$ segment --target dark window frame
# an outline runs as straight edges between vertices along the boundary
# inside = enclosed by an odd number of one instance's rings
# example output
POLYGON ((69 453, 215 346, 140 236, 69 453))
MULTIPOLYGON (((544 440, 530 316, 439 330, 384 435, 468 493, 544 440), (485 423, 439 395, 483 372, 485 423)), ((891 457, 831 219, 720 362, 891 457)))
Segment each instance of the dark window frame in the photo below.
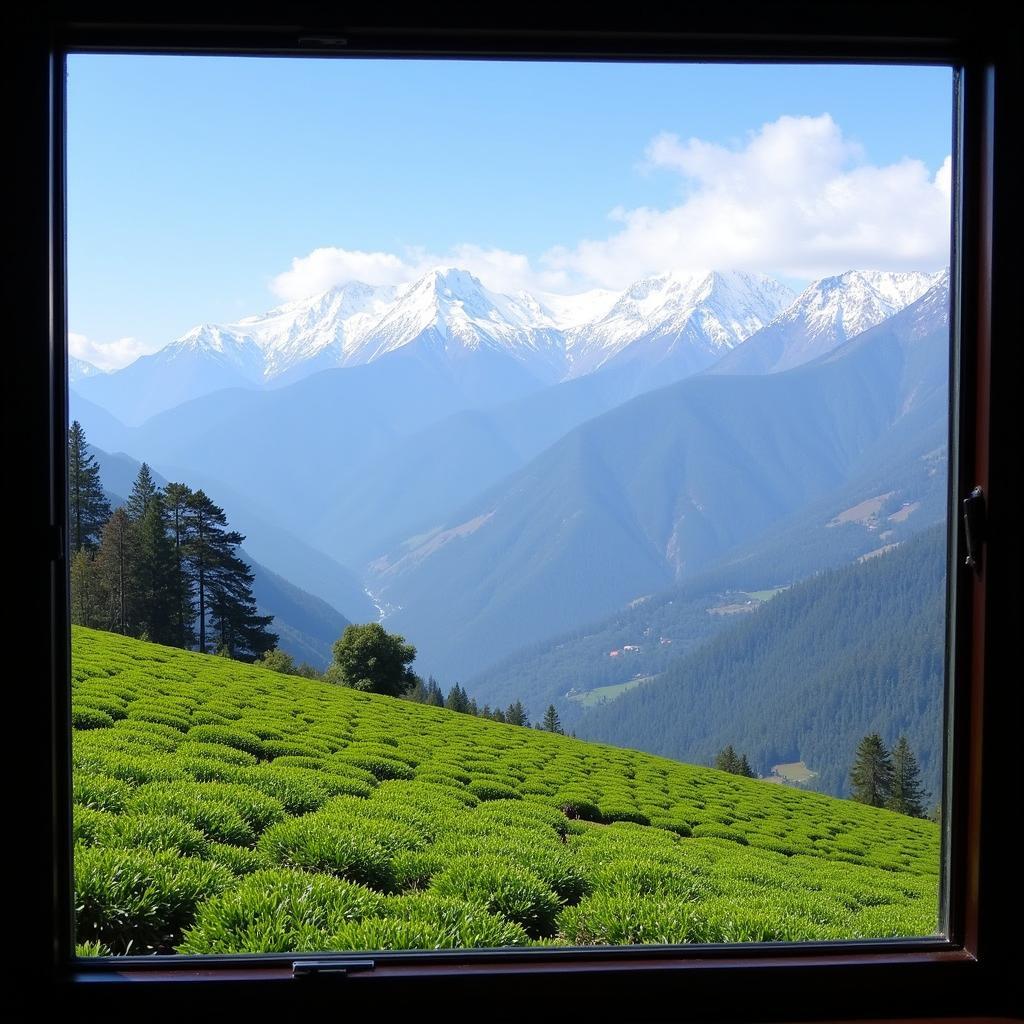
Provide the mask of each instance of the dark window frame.
MULTIPOLYGON (((373 1007, 387 999, 452 1000, 495 1017, 607 1010, 619 1002, 634 1016, 674 1016, 779 1018, 1013 1013, 1011 971, 1015 863, 1009 843, 1000 842, 1000 810, 1014 807, 1015 773, 1005 762, 1020 723, 1020 699, 1013 686, 986 685, 986 667, 1010 659, 1020 541, 1012 532, 1013 438, 1014 331, 1012 281, 1020 216, 1009 140, 1020 87, 1019 15, 992 16, 986 2, 975 5, 969 27, 955 5, 910 3, 899 6, 858 1, 763 10, 741 3, 725 15, 704 11, 641 24, 544 25, 386 25, 376 12, 369 28, 339 27, 304 9, 294 14, 295 24, 239 22, 209 9, 190 21, 181 14, 117 17, 44 12, 17 43, 18 100, 25 159, 20 161, 15 220, 25 262, 14 379, 25 383, 11 401, 24 442, 16 457, 29 510, 27 633, 15 636, 47 662, 19 692, 19 729, 32 750, 14 812, 26 825, 28 888, 46 902, 27 925, 28 978, 72 992, 80 1005, 177 1007, 252 1004, 265 1009, 335 1004, 373 1007), (950 878, 948 941, 786 948, 647 950, 504 956, 383 957, 374 972, 316 982, 293 980, 288 957, 255 962, 153 963, 87 968, 70 963, 68 622, 62 522, 66 424, 62 112, 63 53, 68 50, 406 56, 695 58, 950 64, 959 69, 959 174, 953 275, 960 280, 953 334, 964 338, 952 429, 959 437, 954 497, 981 483, 989 498, 988 552, 980 574, 957 566, 952 617, 956 715, 948 739, 957 770, 947 793, 950 878)), ((951 504, 952 552, 959 552, 957 505, 951 504)))

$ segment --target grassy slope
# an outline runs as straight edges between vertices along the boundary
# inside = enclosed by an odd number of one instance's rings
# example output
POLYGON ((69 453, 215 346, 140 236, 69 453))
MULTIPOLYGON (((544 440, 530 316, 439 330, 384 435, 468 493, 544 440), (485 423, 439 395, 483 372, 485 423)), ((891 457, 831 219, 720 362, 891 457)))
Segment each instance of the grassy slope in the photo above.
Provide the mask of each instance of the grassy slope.
POLYGON ((76 627, 73 634, 76 896, 82 953, 291 951, 564 944, 784 940, 932 934, 937 922, 938 830, 928 822, 638 753, 482 720, 76 627))

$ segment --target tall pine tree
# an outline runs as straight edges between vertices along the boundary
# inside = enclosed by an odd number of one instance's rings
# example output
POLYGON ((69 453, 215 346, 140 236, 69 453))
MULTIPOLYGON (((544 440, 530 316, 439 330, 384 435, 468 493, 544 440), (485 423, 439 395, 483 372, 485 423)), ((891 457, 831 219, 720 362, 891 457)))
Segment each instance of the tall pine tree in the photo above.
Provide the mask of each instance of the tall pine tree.
POLYGON ((893 779, 893 763, 879 734, 875 733, 865 736, 859 743, 856 754, 855 761, 850 773, 851 795, 853 800, 877 807, 883 807, 890 797, 893 779))
POLYGON ((545 712, 542 723, 542 728, 547 731, 560 734, 563 732, 557 710, 553 704, 549 704, 545 712))
POLYGON ((143 462, 134 482, 132 491, 125 504, 126 512, 132 522, 139 522, 145 514, 150 503, 158 492, 157 488, 147 463, 143 462))
POLYGON ((135 535, 135 577, 137 604, 137 627, 152 642, 171 645, 177 643, 179 632, 176 621, 177 602, 176 595, 176 558, 168 526, 162 493, 155 490, 141 506, 143 510, 140 518, 131 525, 135 535))
POLYGON ((99 468, 94 456, 89 452, 83 428, 77 420, 70 427, 68 441, 68 457, 69 545, 71 553, 84 549, 94 552, 98 547, 100 535, 111 514, 111 509, 102 487, 99 468))
POLYGON ((235 554, 235 549, 245 538, 239 533, 229 529, 224 512, 200 489, 189 496, 185 508, 185 539, 181 549, 197 603, 198 650, 205 653, 214 634, 219 648, 236 657, 247 659, 256 657, 276 646, 277 636, 267 630, 273 616, 260 616, 252 595, 253 574, 248 565, 235 554))
POLYGON ((136 538, 133 526, 122 505, 113 513, 103 529, 101 545, 96 560, 107 605, 105 628, 126 635, 133 635, 137 602, 136 580, 135 576, 137 551, 136 538))
POLYGON ((926 813, 925 808, 930 794, 926 791, 921 783, 918 763, 905 736, 901 736, 893 750, 892 757, 892 779, 889 796, 885 806, 900 813, 916 817, 924 817, 926 813))
POLYGON ((171 645, 188 648, 194 643, 194 630, 195 614, 193 606, 193 587, 187 553, 187 546, 190 535, 189 528, 189 504, 193 496, 191 489, 181 483, 168 483, 163 493, 163 504, 172 552, 172 570, 168 588, 171 607, 171 645))

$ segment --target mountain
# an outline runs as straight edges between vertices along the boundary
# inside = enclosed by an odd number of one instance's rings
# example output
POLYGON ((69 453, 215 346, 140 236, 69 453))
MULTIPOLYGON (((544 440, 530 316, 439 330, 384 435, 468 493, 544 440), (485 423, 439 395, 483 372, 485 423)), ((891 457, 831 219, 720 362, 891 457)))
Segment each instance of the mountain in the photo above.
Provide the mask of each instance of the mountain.
POLYGON ((68 355, 68 380, 70 384, 75 384, 84 379, 100 375, 106 372, 86 361, 71 355, 68 355))
POLYGON ((849 271, 844 274, 819 280, 812 284, 769 324, 752 334, 743 345, 727 352, 707 371, 711 373, 772 373, 795 367, 833 350, 837 346, 887 319, 918 299, 930 288, 943 279, 944 274, 906 273, 871 271, 849 271))
POLYGON ((572 728, 584 709, 600 699, 614 700, 641 679, 657 676, 713 635, 797 581, 877 555, 946 520, 948 505, 945 438, 938 422, 934 431, 905 452, 881 458, 849 483, 779 521, 769 531, 726 552, 714 565, 684 582, 625 605, 607 617, 516 650, 502 660, 465 680, 465 688, 480 703, 502 706, 520 698, 532 709, 555 703, 565 725, 572 728))
POLYGON ((641 396, 579 426, 520 469, 449 516, 396 545, 370 565, 367 586, 387 612, 389 626, 415 639, 428 669, 447 678, 463 678, 526 644, 576 627, 709 568, 721 556, 853 480, 901 444, 917 442, 930 424, 941 431, 946 416, 945 389, 948 360, 948 291, 940 284, 906 310, 815 362, 788 372, 758 377, 716 375, 695 377, 641 396))
POLYGON ((173 407, 201 395, 228 388, 258 386, 261 380, 262 353, 252 338, 238 335, 215 325, 200 325, 154 354, 142 356, 120 371, 81 379, 76 388, 84 398, 99 405, 129 426, 140 423, 161 410, 173 407))
MULTIPOLYGON (((247 546, 238 552, 254 572, 253 593, 260 613, 275 616, 271 629, 279 635, 279 647, 299 661, 306 661, 321 669, 331 661, 331 646, 350 622, 324 599, 307 592, 260 563, 251 555, 252 540, 262 550, 265 542, 247 536, 247 546)), ((89 449, 98 464, 103 487, 113 504, 124 500, 131 492, 142 463, 123 453, 109 453, 90 444, 89 449)), ((375 617, 375 612, 361 591, 356 605, 361 618, 375 617)), ((238 517, 228 503, 224 504, 232 527, 246 533, 241 521, 252 522, 244 515, 238 517)), ((332 584, 337 590, 345 587, 345 571, 338 567, 332 584)), ((150 467, 155 484, 162 489, 169 479, 150 467)), ((300 560, 292 550, 288 562, 293 565, 300 560)), ((224 497, 215 493, 214 500, 224 503, 224 497)))
POLYGON ((81 393, 129 424, 139 424, 152 415, 225 388, 253 388, 296 381, 324 369, 365 365, 406 348, 416 350, 421 358, 467 364, 482 360, 514 361, 518 376, 532 379, 536 387, 564 376, 564 338, 548 311, 528 295, 512 297, 488 291, 473 274, 457 269, 434 270, 402 288, 375 288, 356 282, 228 325, 200 325, 158 351, 117 372, 79 381, 81 393))
POLYGON ((583 737, 706 764, 727 744, 747 754, 755 770, 766 775, 774 764, 802 761, 816 774, 812 787, 834 795, 847 795, 849 771, 858 740, 876 731, 890 747, 905 733, 921 765, 923 780, 936 801, 941 791, 945 637, 945 528, 938 525, 887 554, 802 582, 736 621, 705 646, 676 663, 655 681, 643 683, 611 703, 590 708, 573 727, 583 737))
POLYGON ((224 388, 259 388, 290 383, 325 369, 366 365, 405 348, 416 348, 451 362, 467 362, 486 354, 513 360, 522 372, 542 385, 589 373, 613 360, 640 361, 661 384, 701 369, 768 322, 792 299, 787 289, 767 276, 741 273, 668 274, 634 283, 621 297, 600 289, 574 296, 501 294, 487 290, 475 276, 458 268, 435 269, 402 287, 373 287, 356 281, 227 325, 201 324, 155 353, 111 374, 75 377, 81 393, 129 424, 139 424, 153 414, 224 388))
POLYGON ((736 272, 684 273, 673 272, 639 281, 630 286, 602 318, 567 331, 566 346, 573 377, 582 375, 611 363, 640 362, 648 369, 654 368, 662 383, 700 371, 774 319, 792 300, 792 291, 765 275, 736 272))

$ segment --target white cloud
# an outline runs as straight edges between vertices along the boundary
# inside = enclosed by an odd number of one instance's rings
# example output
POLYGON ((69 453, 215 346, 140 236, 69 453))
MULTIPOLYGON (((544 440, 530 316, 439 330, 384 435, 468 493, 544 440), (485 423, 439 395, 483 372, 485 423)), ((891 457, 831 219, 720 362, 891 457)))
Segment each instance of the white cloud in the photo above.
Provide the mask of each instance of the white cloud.
POLYGON ((402 256, 384 252, 366 252, 335 247, 321 247, 302 257, 293 257, 290 269, 273 278, 270 286, 273 293, 286 301, 301 299, 352 281, 358 281, 375 286, 403 284, 416 279, 435 267, 458 267, 476 275, 487 288, 503 293, 525 290, 558 290, 568 284, 568 276, 560 270, 536 271, 526 256, 508 251, 466 243, 454 247, 445 254, 435 254, 422 249, 410 249, 402 256))
POLYGON ((595 288, 623 288, 638 278, 672 269, 748 269, 796 279, 811 279, 852 269, 933 270, 949 263, 950 157, 933 175, 921 161, 908 158, 882 167, 868 163, 861 145, 847 138, 829 114, 814 117, 783 116, 751 133, 744 142, 729 146, 663 132, 649 142, 641 168, 644 172, 666 171, 680 176, 680 201, 666 208, 614 208, 607 216, 613 228, 607 237, 554 246, 533 262, 526 255, 467 242, 442 253, 412 248, 401 254, 324 247, 292 260, 290 269, 274 277, 270 288, 280 299, 300 299, 355 279, 373 285, 406 283, 436 266, 458 266, 478 276, 489 289, 506 293, 522 290, 564 294, 595 288))
POLYGON ((86 361, 103 370, 119 369, 129 364, 139 357, 157 350, 160 345, 147 345, 132 337, 127 337, 108 342, 94 342, 83 334, 68 332, 68 346, 70 355, 86 361))
POLYGON ((274 294, 287 301, 301 299, 350 281, 358 281, 375 286, 400 284, 410 279, 411 271, 407 263, 394 254, 383 252, 369 252, 331 247, 320 247, 305 256, 292 258, 290 269, 274 277, 270 285, 274 294))
POLYGON ((908 159, 884 167, 865 163, 862 148, 845 137, 828 114, 817 117, 782 117, 751 135, 742 146, 731 147, 662 133, 647 147, 645 168, 675 171, 681 176, 682 201, 667 209, 612 210, 610 220, 623 226, 605 239, 583 241, 574 247, 552 249, 544 258, 545 267, 607 287, 622 287, 639 277, 668 269, 732 268, 756 270, 802 278, 818 277, 848 269, 936 269, 949 260, 949 157, 933 177, 921 161, 908 159))

